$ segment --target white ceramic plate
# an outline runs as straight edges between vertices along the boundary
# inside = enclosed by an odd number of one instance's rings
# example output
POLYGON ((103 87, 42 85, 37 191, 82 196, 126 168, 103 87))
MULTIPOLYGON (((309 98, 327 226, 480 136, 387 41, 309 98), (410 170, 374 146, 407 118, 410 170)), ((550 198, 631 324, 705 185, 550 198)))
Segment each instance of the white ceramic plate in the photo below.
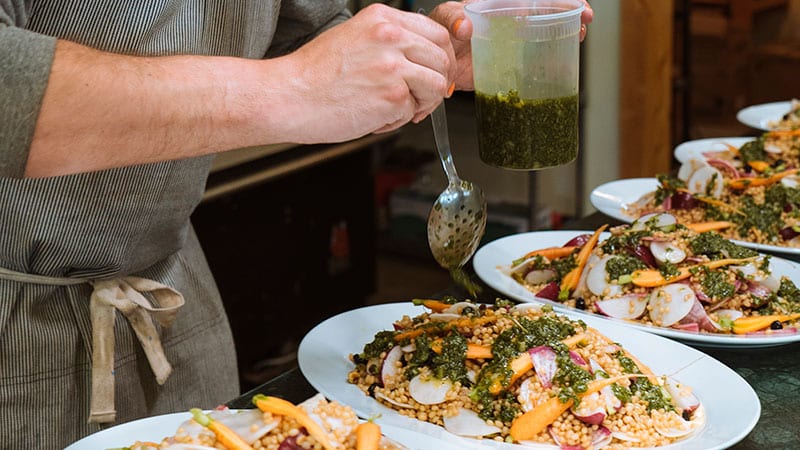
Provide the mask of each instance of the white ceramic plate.
MULTIPOLYGON (((179 425, 190 418, 191 414, 187 412, 183 412, 156 416, 146 418, 115 426, 91 435, 68 446, 65 450, 100 450, 125 447, 137 441, 149 441, 160 442, 163 438, 174 434, 179 425)), ((411 450, 429 450, 431 441, 429 437, 416 432, 388 425, 381 424, 381 431, 387 437, 406 446, 411 450)), ((443 443, 439 446, 438 442, 436 447, 445 450, 459 450, 459 448, 443 443)))
MULTIPOLYGON (((518 234, 504 237, 486 244, 478 250, 472 261, 477 275, 492 288, 521 302, 544 303, 552 305, 556 309, 585 317, 593 317, 603 321, 612 322, 696 345, 710 347, 724 347, 751 348, 777 346, 800 341, 800 333, 790 335, 770 336, 745 336, 726 334, 696 333, 609 318, 565 306, 558 302, 537 297, 509 276, 498 270, 498 266, 508 265, 514 260, 532 250, 563 245, 572 238, 588 231, 545 231, 518 234)), ((800 279, 800 266, 789 261, 779 258, 772 258, 773 273, 777 276, 787 275, 794 280, 800 279)), ((601 242, 610 235, 605 232, 601 237, 601 242)))
POLYGON ((771 129, 768 124, 773 121, 780 120, 782 116, 789 112, 791 108, 791 101, 781 101, 750 106, 742 109, 737 114, 737 120, 744 124, 753 128, 766 131, 771 129))
POLYGON ((682 163, 693 157, 703 158, 703 152, 714 151, 721 151, 729 149, 726 144, 739 148, 746 143, 757 139, 753 137, 721 137, 719 138, 711 138, 688 141, 680 144, 674 149, 674 155, 677 160, 682 163))
MULTIPOLYGON (((590 193, 590 201, 598 210, 611 217, 631 224, 637 217, 627 211, 627 205, 635 202, 645 194, 654 191, 658 186, 658 181, 654 178, 637 178, 612 181, 599 186, 590 193)), ((755 243, 738 240, 731 240, 739 245, 759 251, 775 254, 780 254, 795 258, 800 256, 800 248, 794 248, 755 243)))
MULTIPOLYGON (((760 416, 760 403, 756 394, 743 378, 723 364, 707 355, 680 343, 591 316, 573 316, 596 328, 631 351, 658 374, 671 374, 677 380, 691 387, 705 407, 708 422, 699 432, 686 440, 660 448, 674 450, 720 449, 728 448, 745 437, 756 424, 760 416)), ((318 325, 305 336, 299 348, 298 359, 301 371, 313 386, 327 397, 353 407, 360 416, 373 417, 381 424, 386 423, 430 435, 463 448, 479 448, 524 449, 529 447, 495 442, 490 440, 474 440, 456 437, 438 426, 406 417, 379 403, 346 381, 347 373, 354 367, 348 358, 349 354, 362 352, 364 344, 371 342, 376 332, 392 329, 392 323, 404 315, 415 316, 426 310, 409 302, 370 306, 346 312, 333 317, 318 325)), ((429 445, 425 448, 442 448, 429 445)))

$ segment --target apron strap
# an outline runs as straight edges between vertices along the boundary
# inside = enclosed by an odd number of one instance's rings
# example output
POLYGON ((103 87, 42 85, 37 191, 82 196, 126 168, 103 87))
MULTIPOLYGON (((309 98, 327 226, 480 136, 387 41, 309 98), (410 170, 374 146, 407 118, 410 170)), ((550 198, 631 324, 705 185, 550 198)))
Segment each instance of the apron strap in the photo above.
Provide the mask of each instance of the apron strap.
POLYGON ((159 385, 163 385, 171 373, 172 368, 165 355, 160 337, 153 321, 154 318, 162 327, 169 327, 175 319, 178 310, 184 303, 184 298, 181 293, 170 287, 149 279, 129 276, 107 280, 95 280, 84 278, 51 277, 12 271, 0 267, 0 279, 35 284, 65 286, 88 283, 94 287, 90 299, 90 312, 92 328, 92 377, 91 406, 89 422, 102 423, 114 422, 116 415, 114 404, 114 359, 115 337, 114 332, 115 310, 119 310, 128 321, 135 333, 159 385), (142 293, 149 292, 159 305, 155 307, 142 293))

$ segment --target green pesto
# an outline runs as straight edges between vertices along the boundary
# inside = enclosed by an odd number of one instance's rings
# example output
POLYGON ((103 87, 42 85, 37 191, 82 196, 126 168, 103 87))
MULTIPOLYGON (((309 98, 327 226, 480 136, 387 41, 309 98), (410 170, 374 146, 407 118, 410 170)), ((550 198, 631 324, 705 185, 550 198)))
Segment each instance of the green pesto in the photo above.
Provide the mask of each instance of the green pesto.
POLYGON ((576 253, 574 252, 567 257, 556 259, 551 261, 550 268, 556 271, 557 275, 557 279, 561 279, 568 273, 577 266, 576 253))
POLYGON ((652 231, 642 230, 637 231, 627 231, 618 235, 612 235, 601 244, 602 251, 607 254, 618 253, 625 250, 632 250, 638 246, 641 238, 652 235, 652 231))
POLYGON ((648 268, 640 259, 631 256, 623 255, 621 256, 615 256, 609 259, 606 264, 606 270, 611 280, 619 280, 622 276, 630 274, 636 270, 648 268))
POLYGON ((719 300, 729 298, 733 296, 735 292, 735 285, 731 283, 727 282, 728 275, 725 271, 719 270, 710 270, 705 267, 702 267, 700 278, 701 280, 701 285, 705 294, 713 299, 719 300))
POLYGON ((475 402, 483 405, 480 416, 485 419, 498 419, 493 404, 496 398, 490 393, 490 388, 495 382, 499 382, 503 387, 508 386, 512 372, 509 367, 511 360, 521 353, 541 345, 562 345, 560 341, 574 334, 575 330, 570 322, 560 320, 554 316, 544 316, 535 320, 520 318, 516 326, 503 331, 495 340, 492 347, 493 358, 491 362, 481 370, 476 384, 470 393, 470 398, 475 402))
POLYGON ((680 274, 680 270, 678 268, 675 264, 668 262, 664 262, 659 268, 659 272, 663 275, 665 279, 669 280, 671 278, 680 274))
POLYGON ((578 95, 557 98, 530 100, 521 98, 516 90, 512 90, 507 93, 489 95, 479 92, 475 92, 477 124, 480 157, 487 164, 504 168, 526 170, 546 168, 566 164, 577 158, 578 146, 578 95))
POLYGON ((393 331, 379 331, 371 343, 366 344, 362 353, 360 356, 364 359, 370 359, 379 357, 382 352, 390 350, 395 344, 394 340, 395 332, 393 331))
POLYGON ((764 144, 763 139, 760 138, 746 143, 740 147, 739 152, 740 157, 745 164, 751 161, 766 161, 766 153, 764 149, 764 144))
POLYGON ((589 384, 593 378, 589 371, 575 364, 569 354, 569 350, 562 342, 550 346, 556 352, 557 372, 552 380, 560 387, 558 395, 560 402, 565 403, 571 399, 577 407, 580 402, 580 394, 586 392, 589 384))
POLYGON ((746 258, 759 255, 756 251, 737 245, 732 242, 727 240, 716 232, 711 231, 700 233, 700 234, 690 239, 689 244, 690 250, 696 254, 703 254, 708 256, 712 259, 719 259, 727 257, 734 258, 746 258))
POLYGON ((467 346, 467 341, 465 337, 458 333, 453 333, 442 339, 442 350, 441 354, 434 354, 431 363, 431 368, 435 377, 439 379, 448 379, 454 382, 468 383, 466 365, 465 365, 467 346))
POLYGON ((617 398, 624 403, 629 403, 633 395, 630 389, 624 386, 615 383, 611 385, 612 391, 617 398))
POLYGON ((674 176, 663 174, 658 174, 657 178, 659 185, 655 193, 655 199, 656 203, 660 204, 667 198, 678 192, 678 189, 686 188, 686 183, 682 180, 674 176))
MULTIPOLYGON (((659 409, 670 411, 675 409, 670 398, 663 388, 650 382, 646 377, 641 377, 632 379, 631 384, 630 392, 634 393, 647 403, 647 407, 648 411, 659 409)), ((623 351, 620 351, 615 354, 624 372, 632 374, 641 374, 641 372, 633 360, 625 355, 623 351)), ((617 391, 626 394, 621 389, 617 388, 614 395, 617 395, 617 391)), ((618 394, 618 398, 622 399, 618 394)))
POLYGON ((431 348, 431 339, 425 334, 423 334, 413 339, 414 349, 406 366, 405 375, 407 379, 413 379, 419 372, 419 368, 425 365, 430 360, 432 355, 434 354, 431 348))
POLYGON ((783 206, 778 204, 766 201, 762 203, 755 202, 752 197, 743 197, 741 204, 738 209, 744 214, 737 216, 740 234, 745 235, 751 229, 757 229, 763 232, 770 237, 776 237, 783 226, 782 216, 783 206))

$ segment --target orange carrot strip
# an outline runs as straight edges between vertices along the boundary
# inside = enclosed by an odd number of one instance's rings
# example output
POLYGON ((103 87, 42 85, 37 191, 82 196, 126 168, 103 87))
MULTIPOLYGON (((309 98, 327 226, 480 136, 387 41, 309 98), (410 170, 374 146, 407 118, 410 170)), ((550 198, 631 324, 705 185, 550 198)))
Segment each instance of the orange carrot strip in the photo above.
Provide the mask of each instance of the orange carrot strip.
POLYGON ((441 313, 452 305, 446 303, 438 300, 430 299, 424 299, 420 300, 415 298, 414 304, 421 304, 432 311, 437 313, 441 313))
POLYGON ((714 231, 723 229, 728 228, 734 225, 732 222, 724 221, 712 221, 710 222, 706 222, 687 224, 685 226, 690 229, 698 233, 709 231, 714 231))
POLYGON ((800 129, 796 129, 792 130, 776 130, 770 131, 766 133, 767 137, 781 137, 800 136, 800 129))
POLYGON ((526 260, 533 257, 537 256, 541 256, 546 258, 550 260, 556 259, 568 256, 574 252, 578 247, 574 246, 563 246, 561 247, 550 247, 542 249, 532 251, 524 255, 520 260, 526 260))
POLYGON ((776 321, 783 322, 791 321, 800 318, 800 313, 794 313, 796 314, 784 315, 775 315, 757 316, 741 317, 733 321, 733 326, 732 331, 737 334, 745 334, 751 332, 763 330, 769 328, 772 323, 776 321))
POLYGON ((749 161, 747 164, 752 168, 758 172, 763 172, 768 169, 769 169, 770 166, 768 162, 762 161, 749 161))
POLYGON ((378 450, 379 448, 381 437, 381 432, 380 428, 377 424, 368 421, 359 424, 356 429, 356 450, 378 450))
POLYGON ((304 410, 288 401, 275 397, 268 396, 261 394, 257 394, 253 399, 254 404, 262 411, 282 416, 290 417, 296 420, 303 427, 305 427, 308 434, 316 439, 325 450, 334 450, 335 448, 329 439, 328 435, 322 427, 309 416, 304 410))
POLYGON ((735 259, 729 258, 725 259, 716 260, 688 267, 679 268, 679 273, 668 278, 664 277, 659 270, 653 269, 643 269, 634 271, 631 275, 631 280, 634 285, 642 287, 656 287, 689 278, 693 269, 701 267, 705 267, 709 269, 714 269, 730 265, 750 261, 754 258, 747 258, 735 259))
MULTIPOLYGON (((470 343, 467 344, 466 359, 492 359, 493 356, 491 347, 470 343)), ((440 355, 442 351, 442 339, 435 339, 430 346, 432 351, 440 355)))
POLYGON ((584 245, 579 252, 576 258, 577 266, 569 272, 562 278, 559 295, 559 300, 566 300, 569 296, 570 292, 576 288, 583 270, 587 262, 592 251, 595 247, 599 239, 601 233, 609 226, 606 224, 597 229, 587 242, 584 245))
POLYGON ((497 320, 497 317, 493 315, 489 315, 476 318, 471 318, 467 317, 447 322, 442 325, 441 322, 424 324, 418 327, 403 331, 394 336, 394 341, 399 342, 405 339, 412 339, 426 333, 441 333, 450 331, 461 327, 481 325, 497 320))
POLYGON ((227 450, 252 450, 254 449, 237 434, 227 426, 220 422, 215 420, 197 408, 193 408, 190 410, 196 422, 212 431, 215 435, 218 442, 224 446, 227 450))
MULTIPOLYGON (((515 441, 519 441, 532 439, 537 435, 543 431, 568 409, 572 406, 574 400, 570 399, 563 404, 558 397, 552 397, 514 419, 510 431, 510 435, 515 441)), ((585 392, 580 394, 581 398, 599 391, 605 387, 623 379, 638 377, 640 375, 624 375, 620 376, 607 378, 600 378, 590 382, 585 392)))
POLYGON ((778 182, 785 177, 797 173, 799 169, 790 169, 785 171, 776 173, 768 177, 756 178, 741 178, 729 180, 728 179, 727 186, 733 189, 746 189, 750 187, 767 186, 778 182))

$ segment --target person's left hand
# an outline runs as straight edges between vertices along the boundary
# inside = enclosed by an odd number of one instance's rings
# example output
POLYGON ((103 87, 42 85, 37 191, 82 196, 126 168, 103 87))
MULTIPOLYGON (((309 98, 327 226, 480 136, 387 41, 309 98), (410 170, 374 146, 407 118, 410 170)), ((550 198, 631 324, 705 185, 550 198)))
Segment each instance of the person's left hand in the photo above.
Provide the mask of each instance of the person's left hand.
MULTIPOLYGON (((472 58, 470 41, 473 29, 472 23, 466 16, 463 6, 477 0, 466 0, 461 2, 451 1, 440 4, 431 12, 430 17, 444 26, 449 30, 452 44, 455 51, 457 66, 455 82, 455 88, 461 90, 474 90, 472 63, 472 58)), ((586 37, 587 27, 593 20, 593 10, 587 0, 582 0, 586 7, 581 15, 580 41, 586 37)))

